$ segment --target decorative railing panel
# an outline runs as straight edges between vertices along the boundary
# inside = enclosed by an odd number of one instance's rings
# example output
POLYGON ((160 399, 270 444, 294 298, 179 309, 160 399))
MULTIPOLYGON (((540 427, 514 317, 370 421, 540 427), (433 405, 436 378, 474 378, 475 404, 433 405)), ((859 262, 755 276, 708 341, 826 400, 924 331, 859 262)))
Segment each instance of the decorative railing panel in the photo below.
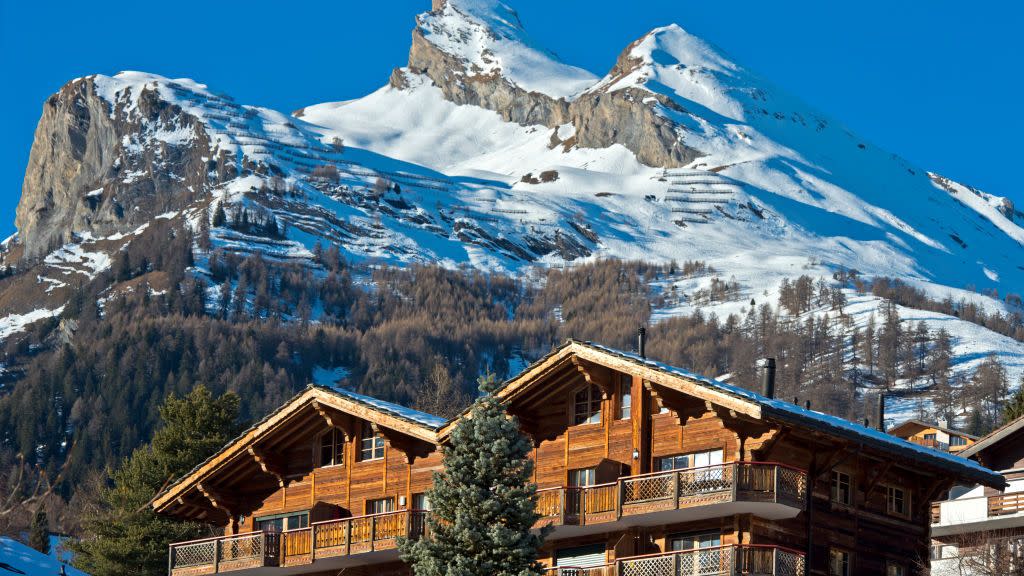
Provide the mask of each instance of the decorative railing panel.
POLYGON ((602 566, 584 568, 568 566, 548 568, 548 576, 742 576, 748 575, 769 576, 805 576, 806 571, 804 555, 796 551, 769 545, 732 545, 624 558, 602 566))
POLYGON ((319 522, 307 528, 277 533, 261 532, 175 544, 170 547, 169 566, 171 576, 192 576, 267 566, 289 566, 312 563, 316 558, 346 555, 395 548, 399 537, 416 538, 426 533, 426 510, 404 510, 396 512, 319 522))

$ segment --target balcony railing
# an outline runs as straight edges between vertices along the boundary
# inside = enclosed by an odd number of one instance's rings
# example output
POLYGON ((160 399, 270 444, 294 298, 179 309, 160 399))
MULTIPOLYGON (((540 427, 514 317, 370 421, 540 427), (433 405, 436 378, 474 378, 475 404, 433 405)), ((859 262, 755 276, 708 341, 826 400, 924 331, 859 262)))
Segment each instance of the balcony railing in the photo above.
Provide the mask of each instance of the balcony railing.
POLYGON ((587 568, 566 566, 548 569, 548 576, 680 576, 685 575, 718 576, 754 575, 761 576, 805 576, 805 556, 797 551, 770 545, 730 545, 716 547, 623 558, 608 564, 587 568))
POLYGON ((398 537, 417 538, 425 533, 427 511, 417 510, 401 511, 319 522, 305 528, 276 533, 260 532, 174 544, 170 546, 169 569, 171 576, 188 576, 217 573, 266 566, 291 566, 312 563, 315 559, 351 555, 396 548, 398 537))
POLYGON ((805 506, 807 476, 803 470, 776 463, 744 462, 733 462, 719 465, 661 472, 620 478, 613 483, 584 487, 563 487, 537 490, 537 509, 542 518, 541 522, 570 525, 583 525, 612 521, 624 516, 665 510, 690 508, 725 502, 757 502, 778 503, 801 509, 805 506))
POLYGON ((932 524, 945 527, 953 525, 980 522, 995 518, 1024 513, 1024 492, 1014 492, 996 495, 962 498, 932 503, 931 518, 932 524))

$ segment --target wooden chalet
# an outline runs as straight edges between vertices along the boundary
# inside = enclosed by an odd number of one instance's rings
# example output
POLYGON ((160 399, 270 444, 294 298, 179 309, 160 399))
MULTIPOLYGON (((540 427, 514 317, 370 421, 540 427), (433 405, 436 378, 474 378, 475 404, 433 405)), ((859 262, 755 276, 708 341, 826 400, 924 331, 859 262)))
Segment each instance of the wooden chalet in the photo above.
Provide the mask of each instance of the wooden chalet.
POLYGON ((903 422, 889 429, 887 433, 926 447, 953 453, 958 453, 968 448, 977 441, 978 437, 946 426, 941 423, 930 423, 914 419, 903 422))
MULTIPOLYGON (((831 575, 872 574, 891 576, 917 574, 928 559, 930 504, 957 482, 1002 487, 1002 477, 971 461, 922 447, 871 429, 772 398, 770 377, 762 395, 629 354, 572 339, 510 380, 497 392, 533 441, 539 523, 556 525, 541 555, 553 576, 675 576, 683 574, 831 575)), ((447 421, 379 400, 331 388, 309 387, 160 494, 152 503, 159 514, 223 525, 224 536, 170 546, 169 576, 235 572, 242 574, 409 574, 397 555, 396 538, 421 536, 430 506, 424 495, 441 463, 440 449, 459 419, 447 421)))

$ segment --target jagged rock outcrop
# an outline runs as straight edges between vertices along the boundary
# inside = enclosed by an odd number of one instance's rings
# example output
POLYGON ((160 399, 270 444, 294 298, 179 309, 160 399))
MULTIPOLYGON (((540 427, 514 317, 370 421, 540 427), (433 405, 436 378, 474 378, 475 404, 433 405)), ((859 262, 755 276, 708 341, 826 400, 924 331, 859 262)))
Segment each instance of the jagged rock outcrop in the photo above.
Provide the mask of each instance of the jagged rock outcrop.
MULTIPOLYGON (((439 87, 449 101, 462 105, 474 105, 497 112, 504 120, 524 125, 539 124, 552 127, 569 122, 569 104, 563 99, 556 99, 538 92, 531 92, 513 84, 498 73, 474 74, 465 70, 464 65, 458 58, 443 51, 425 39, 422 30, 418 28, 413 31, 408 66, 410 71, 427 76, 439 87)), ((392 85, 400 87, 401 78, 392 76, 392 85)))
POLYGON ((35 134, 16 215, 16 222, 23 258, 38 258, 71 239, 72 233, 86 232, 99 236, 128 232, 164 212, 180 209, 204 191, 210 169, 217 167, 211 156, 209 141, 201 123, 158 95, 158 91, 144 89, 135 95, 127 90, 106 95, 94 76, 69 82, 46 101, 35 134))
MULTIPOLYGON (((497 112, 503 119, 523 125, 543 125, 552 128, 570 123, 575 127, 575 145, 587 148, 602 148, 618 143, 633 151, 642 163, 653 166, 678 167, 688 164, 703 154, 683 143, 684 128, 659 111, 659 106, 685 113, 671 98, 639 89, 609 91, 604 89, 580 91, 562 96, 559 87, 543 91, 527 89, 517 83, 517 76, 534 80, 529 74, 505 69, 514 67, 518 51, 525 51, 535 60, 543 56, 546 60, 532 63, 540 68, 577 70, 532 47, 515 13, 503 3, 477 0, 434 0, 431 12, 419 15, 413 34, 406 72, 427 76, 451 102, 462 105, 474 105, 497 112), (503 54, 501 48, 516 43, 516 49, 503 54), (502 12, 493 16, 486 11, 502 12)), ((641 42, 642 38, 628 46, 601 86, 608 87, 608 80, 626 76, 640 63, 631 56, 632 49, 641 42)), ((396 70, 391 76, 391 86, 401 89, 408 85, 403 70, 396 70)), ((588 84, 598 84, 596 78, 588 84)))

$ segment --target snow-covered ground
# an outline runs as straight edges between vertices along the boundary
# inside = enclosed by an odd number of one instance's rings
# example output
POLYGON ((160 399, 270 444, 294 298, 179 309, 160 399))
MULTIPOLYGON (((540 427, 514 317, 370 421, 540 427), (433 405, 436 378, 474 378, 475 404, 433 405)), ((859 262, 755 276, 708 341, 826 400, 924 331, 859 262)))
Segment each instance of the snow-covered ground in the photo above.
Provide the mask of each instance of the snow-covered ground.
MULTIPOLYGON (((61 568, 62 564, 53 553, 45 555, 17 541, 7 537, 0 537, 0 574, 10 573, 15 575, 34 576, 58 576, 62 573, 61 568)), ((67 564, 63 564, 64 574, 71 576, 87 576, 89 575, 67 564)))

